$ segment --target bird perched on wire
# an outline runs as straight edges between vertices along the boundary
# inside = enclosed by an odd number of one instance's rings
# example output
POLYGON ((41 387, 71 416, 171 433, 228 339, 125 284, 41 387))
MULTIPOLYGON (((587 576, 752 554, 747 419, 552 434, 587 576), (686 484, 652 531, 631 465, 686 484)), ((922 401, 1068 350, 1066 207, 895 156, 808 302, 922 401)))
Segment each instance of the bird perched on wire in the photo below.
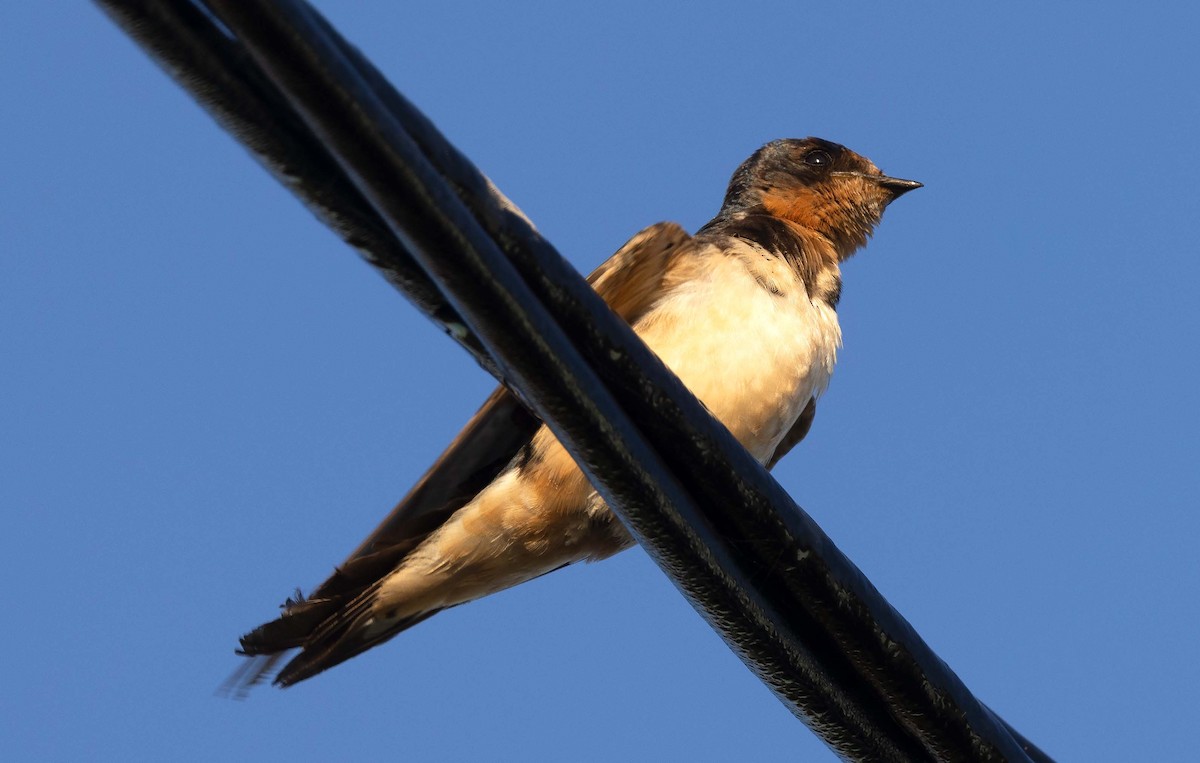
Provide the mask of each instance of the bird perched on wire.
MULTIPOLYGON (((588 278, 591 285, 757 460, 770 468, 808 433, 817 400, 830 380, 841 338, 836 309, 841 293, 840 264, 866 243, 890 201, 922 184, 884 175, 872 162, 843 146, 815 138, 777 140, 759 149, 735 171, 718 214, 692 237, 674 223, 660 223, 638 233, 588 278)), ((243 688, 263 680, 289 650, 301 649, 274 677, 275 684, 290 686, 347 660, 443 610, 500 591, 575 562, 605 559, 635 542, 551 433, 501 387, 493 394, 447 450, 376 531, 309 598, 288 599, 280 617, 242 636, 240 653, 254 657, 230 682, 243 688)))

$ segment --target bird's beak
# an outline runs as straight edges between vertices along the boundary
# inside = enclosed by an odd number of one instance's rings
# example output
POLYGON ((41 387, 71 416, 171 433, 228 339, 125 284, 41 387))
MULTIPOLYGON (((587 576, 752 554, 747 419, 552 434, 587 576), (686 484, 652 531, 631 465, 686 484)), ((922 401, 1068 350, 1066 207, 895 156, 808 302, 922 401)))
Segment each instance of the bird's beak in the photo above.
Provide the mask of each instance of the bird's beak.
POLYGON ((886 176, 875 176, 871 178, 880 186, 888 190, 892 193, 893 200, 907 192, 922 187, 922 183, 915 181, 886 176))
POLYGON ((834 176, 853 177, 861 178, 873 182, 891 193, 891 201, 907 192, 924 186, 921 182, 880 175, 873 175, 855 171, 843 171, 829 173, 834 176))

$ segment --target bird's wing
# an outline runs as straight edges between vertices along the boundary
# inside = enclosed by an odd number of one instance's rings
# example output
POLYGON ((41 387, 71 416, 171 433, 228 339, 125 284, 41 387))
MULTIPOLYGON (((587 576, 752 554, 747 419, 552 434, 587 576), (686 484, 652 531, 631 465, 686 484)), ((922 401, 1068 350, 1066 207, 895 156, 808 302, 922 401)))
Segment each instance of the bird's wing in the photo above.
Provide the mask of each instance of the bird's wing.
MULTIPOLYGON (((341 569, 398 548, 406 552, 490 483, 530 439, 541 422, 523 407, 507 389, 498 387, 435 463, 366 540, 348 558, 341 569)), ((679 225, 663 222, 640 231, 589 276, 588 282, 613 310, 631 324, 649 308, 672 258, 692 238, 679 225)), ((337 574, 313 593, 317 597, 336 578, 337 574)))
MULTIPOLYGON (((298 596, 285 602, 281 616, 242 637, 242 651, 249 655, 267 655, 302 646, 319 626, 383 577, 390 573, 410 551, 491 482, 529 441, 541 422, 504 387, 497 388, 457 437, 397 506, 346 560, 307 598, 298 596)), ((692 237, 675 223, 658 223, 636 234, 587 279, 611 308, 629 323, 649 309, 672 259, 686 249, 692 237)), ((259 670, 250 669, 237 683, 247 686, 257 682, 274 664, 262 662, 259 670)))
POLYGON ((672 262, 689 248, 693 238, 676 223, 662 222, 640 231, 589 276, 587 281, 617 315, 631 325, 652 306, 657 295, 661 293, 663 280, 672 262))
POLYGON ((802 411, 796 422, 779 443, 771 457, 766 464, 768 470, 772 469, 786 454, 806 436, 810 429, 815 415, 817 398, 813 397, 802 411))

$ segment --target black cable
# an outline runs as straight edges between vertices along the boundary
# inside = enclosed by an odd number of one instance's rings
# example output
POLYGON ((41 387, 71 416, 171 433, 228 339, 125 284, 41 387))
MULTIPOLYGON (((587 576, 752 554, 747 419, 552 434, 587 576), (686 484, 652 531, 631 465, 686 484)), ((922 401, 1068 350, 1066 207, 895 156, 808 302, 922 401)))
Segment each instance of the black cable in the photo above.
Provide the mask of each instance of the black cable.
POLYGON ((98 4, 182 87, 228 131, 281 183, 403 293, 438 326, 467 349, 485 369, 495 372, 491 361, 434 284, 412 258, 322 144, 315 137, 278 90, 249 59, 243 47, 204 9, 193 2, 165 0, 124 0, 98 4))

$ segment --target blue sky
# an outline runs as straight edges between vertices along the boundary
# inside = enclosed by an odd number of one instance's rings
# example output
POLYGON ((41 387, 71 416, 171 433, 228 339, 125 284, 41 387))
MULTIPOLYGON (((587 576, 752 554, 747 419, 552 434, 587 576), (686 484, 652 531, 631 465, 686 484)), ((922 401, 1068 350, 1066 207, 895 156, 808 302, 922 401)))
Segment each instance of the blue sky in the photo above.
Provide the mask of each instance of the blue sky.
MULTIPOLYGON (((318 6, 531 216, 561 251, 586 273, 639 228, 666 218, 696 229, 716 210, 730 172, 757 146, 776 137, 824 136, 864 153, 888 172, 927 183, 890 209, 872 244, 846 266, 840 311, 846 347, 809 439, 776 469, 776 476, 981 699, 1061 760, 1192 759, 1197 701, 1200 376, 1200 252, 1194 240, 1200 113, 1192 4, 799 5, 793 2, 689 5, 687 11, 619 2, 582 9, 556 4, 325 2, 318 6)), ((10 103, 0 120, 0 507, 0 570, 8 590, 0 653, 0 752, 6 760, 310 760, 378 756, 406 759, 832 759, 830 753, 741 665, 640 550, 560 573, 435 618, 381 648, 291 691, 259 690, 245 703, 216 698, 239 633, 267 618, 294 587, 317 584, 423 472, 491 388, 493 381, 319 224, 89 4, 7 3, 0 6, 0 87, 10 103)))

